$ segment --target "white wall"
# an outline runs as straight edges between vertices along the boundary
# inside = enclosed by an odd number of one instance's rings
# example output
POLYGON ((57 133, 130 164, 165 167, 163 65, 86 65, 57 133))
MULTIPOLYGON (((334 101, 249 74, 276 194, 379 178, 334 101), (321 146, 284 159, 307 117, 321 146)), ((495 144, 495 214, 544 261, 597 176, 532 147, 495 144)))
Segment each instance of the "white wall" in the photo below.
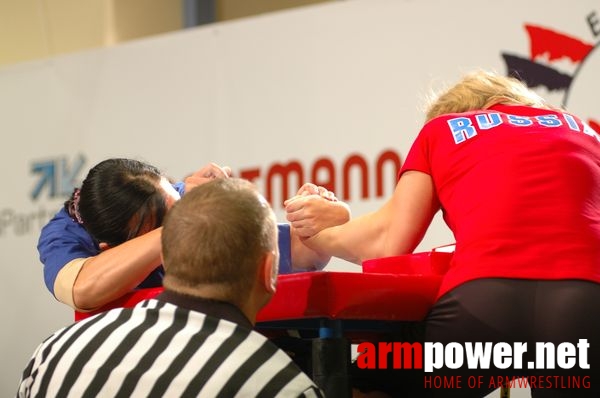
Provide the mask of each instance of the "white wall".
MULTIPOLYGON (((600 8, 595 0, 571 2, 555 0, 508 1, 442 0, 414 1, 357 0, 333 3, 210 26, 130 43, 109 49, 90 51, 0 69, 0 129, 4 141, 0 149, 4 189, 0 205, 0 263, 4 267, 5 285, 0 294, 4 307, 4 321, 0 330, 0 355, 5 365, 0 375, 0 396, 13 394, 21 371, 35 346, 54 329, 71 321, 73 313, 53 299, 43 286, 42 271, 35 247, 40 227, 60 206, 70 185, 79 181, 91 165, 111 155, 145 159, 177 178, 210 161, 231 166, 236 173, 256 168, 261 176, 255 180, 264 190, 268 170, 275 164, 299 160, 308 181, 314 161, 328 156, 336 165, 336 192, 342 193, 341 170, 349 155, 360 154, 370 166, 370 189, 367 199, 360 199, 359 174, 353 174, 349 201, 356 216, 377 207, 384 201, 373 194, 375 160, 383 150, 391 150, 404 157, 423 120, 419 107, 432 84, 456 80, 463 72, 478 67, 506 70, 501 53, 530 56, 530 42, 524 26, 533 23, 590 44, 598 43, 600 8), (31 170, 34 165, 45 162, 56 165, 57 193, 51 197, 47 185, 35 200, 31 195, 41 176, 31 170), (75 166, 80 156, 86 161, 79 172, 75 166)), ((597 64, 597 50, 583 63, 549 53, 534 60, 571 75, 580 70, 570 96, 586 118, 600 120, 600 111, 586 106, 594 102, 593 93, 598 93, 597 70, 584 67, 597 64)), ((453 242, 452 236, 438 219, 418 250, 453 242)), ((567 92, 539 87, 540 92, 559 104, 567 92)), ((394 170, 387 170, 384 198, 393 191, 394 170)), ((355 266, 336 260, 328 269, 358 271, 355 266)), ((274 206, 281 217, 280 196, 275 195, 274 206)))

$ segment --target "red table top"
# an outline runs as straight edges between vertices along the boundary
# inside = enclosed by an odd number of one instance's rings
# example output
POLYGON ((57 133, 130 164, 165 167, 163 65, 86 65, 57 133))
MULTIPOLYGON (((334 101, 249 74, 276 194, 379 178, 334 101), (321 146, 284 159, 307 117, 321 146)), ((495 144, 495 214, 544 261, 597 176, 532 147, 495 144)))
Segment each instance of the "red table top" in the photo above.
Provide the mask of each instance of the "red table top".
MULTIPOLYGON (((424 318, 435 300, 442 276, 448 266, 452 253, 428 252, 402 256, 370 260, 363 262, 363 272, 335 272, 331 271, 307 272, 279 276, 277 290, 271 301, 258 313, 257 322, 310 318, 351 319, 404 321, 418 321, 424 318)), ((79 320, 112 308, 123 307, 131 307, 143 300, 154 297, 164 290, 161 287, 134 291, 98 310, 86 313, 76 312, 75 319, 79 320)))

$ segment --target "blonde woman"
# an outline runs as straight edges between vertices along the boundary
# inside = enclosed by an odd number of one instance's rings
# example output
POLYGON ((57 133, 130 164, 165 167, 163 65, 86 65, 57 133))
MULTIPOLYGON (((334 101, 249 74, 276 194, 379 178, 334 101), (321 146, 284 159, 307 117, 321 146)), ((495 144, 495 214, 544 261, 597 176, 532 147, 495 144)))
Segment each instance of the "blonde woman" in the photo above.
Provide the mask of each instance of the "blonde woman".
MULTIPOLYGON (((531 376, 533 394, 537 397, 561 397, 598 396, 600 359, 600 321, 596 311, 600 300, 600 144, 598 134, 571 113, 552 107, 518 80, 485 71, 476 71, 468 75, 433 100, 426 113, 426 122, 409 151, 393 196, 379 210, 306 238, 305 243, 316 250, 360 264, 362 260, 411 253, 420 242, 436 212, 441 211, 456 240, 456 251, 450 268, 442 282, 437 301, 426 320, 426 341, 446 343, 455 342, 525 342, 527 349, 506 369, 498 369, 493 362, 490 369, 438 369, 439 374, 463 375, 464 388, 431 391, 436 396, 482 396, 496 387, 488 382, 491 376, 531 376), (535 342, 570 343, 576 350, 568 363, 556 364, 555 369, 536 361, 535 342), (466 380, 469 375, 484 375, 481 389, 466 387, 466 380), (542 379, 556 373, 563 378, 542 379)), ((301 222, 293 199, 287 203, 288 221, 301 222)))

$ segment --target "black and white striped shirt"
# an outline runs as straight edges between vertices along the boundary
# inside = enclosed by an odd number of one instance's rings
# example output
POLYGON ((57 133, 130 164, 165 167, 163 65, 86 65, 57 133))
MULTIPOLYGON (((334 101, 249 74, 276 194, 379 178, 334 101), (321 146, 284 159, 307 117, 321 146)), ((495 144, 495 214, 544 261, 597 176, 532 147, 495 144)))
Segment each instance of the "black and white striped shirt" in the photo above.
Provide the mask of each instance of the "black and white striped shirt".
MULTIPOLYGON (((174 300, 164 301, 160 298, 144 301, 133 308, 112 310, 84 320, 62 329, 53 334, 38 347, 23 374, 18 391, 18 397, 275 397, 322 397, 322 392, 293 362, 288 356, 265 337, 249 328, 249 322, 236 308, 226 303, 210 304, 209 308, 229 305, 224 311, 234 315, 227 317, 218 317, 184 306, 172 304, 174 300), (232 318, 243 319, 239 322, 228 320, 232 318)), ((177 298, 176 294, 169 292, 170 296, 177 298)), ((188 297, 182 301, 195 301, 188 297)))

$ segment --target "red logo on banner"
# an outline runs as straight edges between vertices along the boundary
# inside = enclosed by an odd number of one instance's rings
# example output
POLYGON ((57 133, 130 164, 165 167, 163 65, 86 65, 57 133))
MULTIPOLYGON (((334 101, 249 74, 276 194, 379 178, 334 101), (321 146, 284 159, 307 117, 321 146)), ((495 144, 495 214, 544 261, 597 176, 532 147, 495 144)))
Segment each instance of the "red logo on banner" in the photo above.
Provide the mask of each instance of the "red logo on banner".
POLYGON ((594 99, 600 90, 598 71, 600 71, 600 43, 593 44, 579 38, 545 27, 528 24, 524 25, 530 44, 530 53, 526 56, 516 55, 503 52, 502 56, 507 66, 508 74, 517 77, 526 83, 530 88, 544 87, 550 91, 563 91, 562 106, 578 115, 596 131, 600 133, 600 109, 594 103, 594 99), (564 63, 571 65, 565 71, 564 63))

